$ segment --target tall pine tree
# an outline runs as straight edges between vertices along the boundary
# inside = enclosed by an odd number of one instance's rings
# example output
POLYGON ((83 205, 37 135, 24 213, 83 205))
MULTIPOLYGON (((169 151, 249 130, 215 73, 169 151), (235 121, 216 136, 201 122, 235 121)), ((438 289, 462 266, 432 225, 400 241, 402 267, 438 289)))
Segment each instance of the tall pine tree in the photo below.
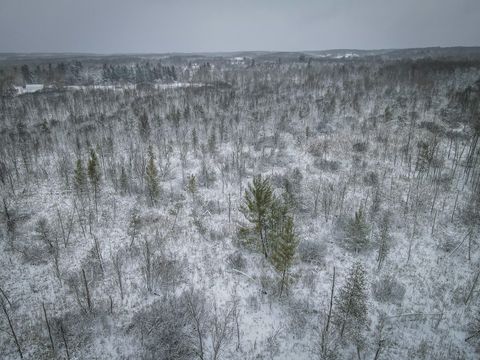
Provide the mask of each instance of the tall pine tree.
POLYGON ((294 228, 293 218, 291 216, 287 216, 283 223, 281 231, 274 244, 271 260, 275 268, 281 275, 281 280, 280 297, 282 294, 284 289, 288 284, 288 271, 293 262, 298 243, 294 228))
POLYGON ((121 194, 124 195, 128 192, 129 192, 129 184, 128 179, 125 168, 124 166, 121 167, 120 182, 120 186, 121 194))
POLYGON ((82 162, 79 158, 78 160, 77 158, 76 165, 74 172, 74 186, 75 190, 77 193, 77 195, 81 195, 85 192, 86 186, 86 177, 82 162))
POLYGON ((337 322, 340 328, 340 337, 342 338, 345 334, 358 345, 362 339, 362 332, 367 324, 367 301, 368 297, 367 292, 367 288, 366 272, 363 266, 357 262, 352 267, 344 285, 341 289, 336 300, 336 314, 337 322))
POLYGON ((249 184, 244 196, 244 204, 241 208, 241 210, 247 220, 253 224, 255 232, 259 237, 261 248, 266 258, 268 258, 267 233, 267 227, 271 206, 274 200, 273 192, 268 179, 262 179, 261 175, 259 175, 254 177, 253 182, 249 184))
POLYGON ((138 125, 139 131, 139 133, 141 137, 144 142, 147 142, 150 136, 151 129, 149 119, 147 113, 144 111, 139 117, 138 121, 139 121, 138 125))
POLYGON ((101 177, 98 158, 94 150, 92 149, 91 148, 90 154, 90 158, 88 162, 88 176, 93 189, 94 195, 95 207, 97 214, 98 212, 98 200, 97 202, 100 182, 101 177))
POLYGON ((350 222, 347 229, 347 237, 346 241, 349 248, 357 253, 367 247, 369 243, 369 227, 366 222, 363 212, 360 208, 355 214, 355 216, 350 222))
POLYGON ((192 133, 192 144, 194 149, 195 155, 197 154, 198 140, 197 133, 195 128, 193 128, 192 133))
POLYGON ((390 217, 389 213, 385 213, 381 220, 380 227, 380 231, 378 241, 378 255, 377 253, 378 270, 380 270, 384 262, 388 255, 389 250, 391 245, 390 226, 390 217))
POLYGON ((158 198, 160 193, 160 189, 158 177, 158 170, 155 164, 155 156, 151 145, 149 147, 148 151, 149 157, 148 163, 146 167, 146 180, 148 193, 150 200, 151 204, 154 205, 158 198))

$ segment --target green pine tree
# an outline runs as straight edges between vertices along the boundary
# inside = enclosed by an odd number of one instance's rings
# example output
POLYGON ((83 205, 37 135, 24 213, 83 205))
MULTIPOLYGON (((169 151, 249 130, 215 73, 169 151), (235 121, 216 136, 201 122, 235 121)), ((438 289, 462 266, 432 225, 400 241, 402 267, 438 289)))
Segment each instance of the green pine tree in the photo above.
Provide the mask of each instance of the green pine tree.
POLYGON ((288 284, 288 271, 293 262, 298 243, 294 228, 293 218, 291 216, 287 216, 283 222, 283 225, 279 235, 274 245, 271 260, 275 268, 281 275, 281 280, 280 297, 282 294, 284 289, 288 284))
POLYGON ((128 179, 124 166, 122 166, 121 169, 120 180, 120 184, 121 194, 124 195, 128 192, 129 188, 129 184, 128 179))
POLYGON ((101 176, 99 167, 99 163, 98 158, 95 151, 91 148, 90 154, 90 158, 88 162, 88 175, 93 187, 96 183, 98 185, 100 181, 101 176))
POLYGON ((355 341, 358 345, 361 341, 362 330, 367 326, 367 315, 368 311, 367 302, 368 298, 367 291, 367 285, 366 272, 363 266, 357 262, 352 267, 344 285, 339 292, 336 302, 336 312, 337 322, 340 327, 340 338, 347 334, 351 340, 355 341))
POLYGON ((288 179, 284 179, 284 188, 283 199, 285 203, 288 208, 293 209, 297 207, 298 203, 294 189, 292 182, 288 179))
POLYGON ((129 225, 127 230, 127 234, 130 235, 131 239, 130 243, 130 247, 132 247, 137 236, 138 236, 141 226, 141 220, 138 209, 137 208, 133 208, 131 212, 130 220, 129 225))
POLYGON ((267 226, 269 221, 270 211, 274 198, 272 189, 268 179, 262 179, 261 175, 259 175, 254 177, 253 182, 249 184, 244 196, 244 205, 242 205, 241 210, 245 217, 254 227, 254 231, 259 237, 261 249, 266 258, 268 258, 267 235, 267 226))
POLYGON ((217 149, 217 145, 216 138, 215 129, 213 129, 210 136, 208 140, 208 148, 211 155, 213 155, 216 153, 217 149))
POLYGON ((387 106, 384 111, 384 119, 386 123, 390 122, 393 118, 393 115, 391 110, 389 106, 387 106))
POLYGON ((90 154, 90 158, 88 162, 88 176, 94 192, 95 208, 97 213, 98 212, 98 208, 97 204, 98 194, 101 176, 99 167, 99 163, 98 158, 94 150, 92 149, 91 148, 90 154))
POLYGON ((355 213, 355 217, 351 221, 347 229, 347 244, 349 248, 357 253, 367 247, 369 243, 369 227, 366 221, 362 210, 360 209, 355 213))
POLYGON ((84 193, 86 188, 86 177, 82 162, 79 158, 76 163, 76 166, 74 172, 74 187, 76 192, 80 195, 84 193))
POLYGON ((196 178, 193 174, 188 177, 187 190, 187 192, 193 195, 195 195, 197 191, 197 183, 196 178))
POLYGON ((138 126, 140 135, 143 141, 148 141, 150 135, 151 129, 149 119, 147 114, 144 110, 143 114, 140 115, 138 120, 139 120, 138 126))
POLYGON ((383 217, 380 224, 380 232, 378 242, 378 253, 377 257, 378 267, 378 271, 381 268, 386 258, 387 258, 390 247, 391 238, 390 233, 390 220, 389 215, 387 212, 383 217))
POLYGON ((198 141, 197 133, 195 127, 192 131, 192 143, 194 150, 195 154, 197 153, 198 141))
POLYGON ((270 207, 267 218, 266 231, 266 237, 267 251, 270 251, 270 247, 274 246, 278 238, 281 237, 287 215, 289 211, 289 204, 285 200, 285 198, 281 199, 282 198, 273 197, 271 202, 270 207))
POLYGON ((151 203, 154 204, 158 198, 160 193, 160 189, 158 175, 158 170, 155 164, 155 156, 153 151, 152 146, 149 146, 148 152, 149 156, 149 160, 146 169, 146 179, 148 192, 151 203))

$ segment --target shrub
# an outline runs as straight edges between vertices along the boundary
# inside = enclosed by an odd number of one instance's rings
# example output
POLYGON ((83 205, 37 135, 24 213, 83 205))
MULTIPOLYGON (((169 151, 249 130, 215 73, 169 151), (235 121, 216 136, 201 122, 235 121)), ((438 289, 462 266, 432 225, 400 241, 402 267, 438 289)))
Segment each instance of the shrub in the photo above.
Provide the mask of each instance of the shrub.
POLYGON ((146 359, 154 359, 163 360, 172 359, 185 360, 193 358, 195 350, 193 346, 191 324, 188 314, 186 301, 181 297, 178 299, 164 299, 156 301, 151 305, 135 314, 132 320, 131 328, 136 332, 142 340, 143 352, 141 358, 146 359))
POLYGON ((326 251, 326 247, 325 243, 316 241, 302 241, 299 245, 298 249, 298 253, 300 258, 303 262, 315 264, 319 264, 323 263, 326 251))
POLYGON ((364 176, 363 180, 365 185, 369 186, 373 186, 378 185, 379 180, 378 178, 378 174, 372 171, 370 171, 364 176))
POLYGON ((338 171, 341 167, 341 166, 340 162, 332 160, 319 159, 315 159, 314 164, 315 167, 321 170, 326 171, 334 172, 338 171))
POLYGON ((319 141, 312 143, 309 147, 307 151, 313 156, 316 157, 320 157, 324 154, 325 146, 323 142, 319 141))
POLYGON ((236 269, 242 271, 246 268, 246 260, 240 251, 236 251, 228 256, 227 261, 230 266, 234 269, 236 269))
POLYGON ((373 294, 375 299, 380 302, 387 303, 400 304, 403 300, 406 291, 404 286, 400 283, 396 281, 392 275, 385 275, 380 279, 376 282, 372 284, 373 294))
POLYGON ((345 245, 348 249, 357 253, 368 248, 369 244, 369 238, 370 228, 366 221, 365 217, 361 208, 355 214, 354 218, 351 219, 346 229, 345 245))
POLYGON ((360 142, 353 144, 353 151, 358 152, 366 152, 368 148, 368 143, 366 142, 360 142))

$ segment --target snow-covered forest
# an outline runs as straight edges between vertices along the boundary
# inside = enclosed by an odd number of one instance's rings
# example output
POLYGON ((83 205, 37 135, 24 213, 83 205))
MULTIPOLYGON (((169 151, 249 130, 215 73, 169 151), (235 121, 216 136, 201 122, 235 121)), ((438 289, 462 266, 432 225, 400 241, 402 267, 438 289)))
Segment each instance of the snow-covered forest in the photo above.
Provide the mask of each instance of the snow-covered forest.
POLYGON ((479 50, 436 49, 428 51, 280 53, 194 54, 107 56, 68 55, 42 56, 2 56, 0 62, 0 358, 5 359, 419 359, 478 359, 480 348, 480 56, 479 50))

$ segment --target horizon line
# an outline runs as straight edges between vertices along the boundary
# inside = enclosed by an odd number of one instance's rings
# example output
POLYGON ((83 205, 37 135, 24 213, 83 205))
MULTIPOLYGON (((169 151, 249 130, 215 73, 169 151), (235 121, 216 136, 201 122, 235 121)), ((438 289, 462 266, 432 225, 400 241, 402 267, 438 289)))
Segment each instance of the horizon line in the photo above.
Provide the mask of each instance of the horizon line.
POLYGON ((203 54, 221 54, 244 53, 254 53, 258 52, 269 53, 299 53, 339 51, 360 51, 364 52, 373 51, 384 51, 407 50, 430 49, 452 49, 456 48, 469 49, 480 49, 480 45, 455 45, 451 46, 434 46, 414 47, 370 48, 341 48, 321 49, 299 50, 230 50, 208 51, 179 51, 157 52, 151 52, 147 51, 143 52, 101 52, 79 51, 0 51, 0 55, 81 55, 93 55, 102 56, 125 55, 180 55, 203 54))

